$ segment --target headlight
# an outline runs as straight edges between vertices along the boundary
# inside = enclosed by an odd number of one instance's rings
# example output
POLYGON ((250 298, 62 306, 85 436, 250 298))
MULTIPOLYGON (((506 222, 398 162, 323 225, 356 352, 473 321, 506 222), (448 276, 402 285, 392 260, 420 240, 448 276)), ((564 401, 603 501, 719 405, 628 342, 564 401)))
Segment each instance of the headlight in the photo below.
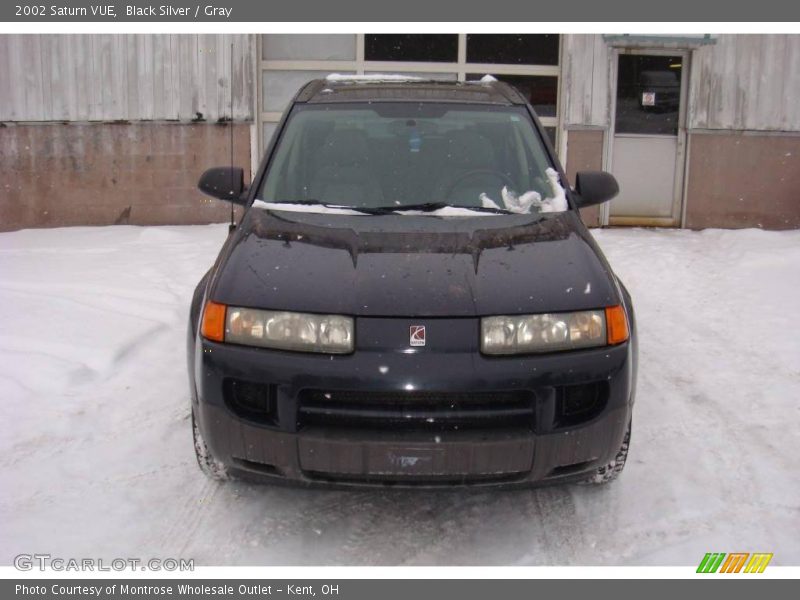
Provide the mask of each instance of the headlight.
POLYGON ((513 316, 498 316, 486 317, 481 320, 481 352, 495 355, 552 352, 600 346, 608 344, 605 310, 593 310, 579 312, 513 316))
POLYGON ((354 326, 352 318, 344 316, 272 311, 227 306, 226 310, 224 338, 217 341, 276 349, 311 352, 342 354, 352 352, 354 347, 354 326))

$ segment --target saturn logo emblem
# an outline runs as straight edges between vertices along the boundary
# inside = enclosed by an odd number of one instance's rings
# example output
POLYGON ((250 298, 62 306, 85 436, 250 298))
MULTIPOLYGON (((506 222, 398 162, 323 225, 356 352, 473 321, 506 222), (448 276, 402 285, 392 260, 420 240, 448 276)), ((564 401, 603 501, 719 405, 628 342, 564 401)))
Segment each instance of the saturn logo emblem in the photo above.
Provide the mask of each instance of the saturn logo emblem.
POLYGON ((410 346, 415 347, 426 346, 426 329, 424 325, 410 325, 410 346))

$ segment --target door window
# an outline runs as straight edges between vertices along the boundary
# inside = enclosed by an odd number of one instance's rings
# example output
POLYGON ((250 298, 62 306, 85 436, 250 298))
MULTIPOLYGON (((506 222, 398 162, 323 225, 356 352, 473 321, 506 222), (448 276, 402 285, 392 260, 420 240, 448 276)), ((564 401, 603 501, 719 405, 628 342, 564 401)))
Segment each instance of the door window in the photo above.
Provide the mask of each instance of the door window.
POLYGON ((643 55, 619 55, 615 129, 616 134, 677 135, 679 122, 679 109, 681 94, 681 83, 682 57, 677 56, 643 55))

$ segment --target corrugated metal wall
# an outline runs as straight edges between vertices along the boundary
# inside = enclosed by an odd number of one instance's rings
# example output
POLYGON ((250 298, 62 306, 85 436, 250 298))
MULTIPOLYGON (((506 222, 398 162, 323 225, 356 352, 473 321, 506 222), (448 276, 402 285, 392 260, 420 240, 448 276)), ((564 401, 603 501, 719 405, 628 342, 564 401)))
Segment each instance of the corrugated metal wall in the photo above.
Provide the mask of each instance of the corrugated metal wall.
MULTIPOLYGON (((715 44, 701 47, 692 51, 689 87, 688 129, 712 129, 768 131, 800 131, 800 35, 771 35, 717 35, 715 44)), ((610 122, 610 49, 600 34, 586 35, 564 35, 563 77, 564 109, 564 126, 577 125, 607 127, 610 122)))
POLYGON ((253 120, 256 90, 254 79, 255 37, 248 35, 0 35, 0 121, 51 121, 170 120, 191 121, 199 112, 208 122, 230 116, 231 43, 233 46, 233 117, 238 120, 253 120))

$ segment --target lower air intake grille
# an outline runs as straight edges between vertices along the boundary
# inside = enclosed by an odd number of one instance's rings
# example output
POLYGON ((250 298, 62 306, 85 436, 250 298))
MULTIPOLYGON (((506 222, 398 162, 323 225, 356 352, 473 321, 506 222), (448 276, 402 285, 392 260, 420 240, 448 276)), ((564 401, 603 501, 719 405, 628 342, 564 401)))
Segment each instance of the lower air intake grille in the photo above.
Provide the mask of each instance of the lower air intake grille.
POLYGON ((305 390, 300 393, 299 417, 301 425, 315 425, 328 427, 432 430, 534 428, 534 393, 526 391, 466 393, 401 391, 395 392, 373 392, 305 390))

